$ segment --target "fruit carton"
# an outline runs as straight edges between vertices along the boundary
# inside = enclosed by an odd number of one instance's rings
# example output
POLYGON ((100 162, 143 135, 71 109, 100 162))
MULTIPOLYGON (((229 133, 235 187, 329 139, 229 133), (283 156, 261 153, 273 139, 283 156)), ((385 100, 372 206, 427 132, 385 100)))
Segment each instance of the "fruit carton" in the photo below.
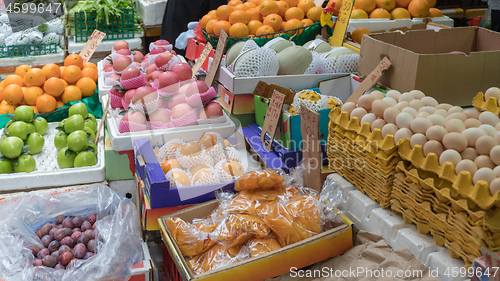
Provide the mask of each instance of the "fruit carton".
POLYGON ((169 214, 159 219, 163 241, 172 259, 167 259, 171 262, 165 268, 169 268, 172 274, 180 273, 182 280, 191 281, 197 280, 209 281, 207 280, 227 281, 231 280, 250 281, 264 280, 290 272, 290 268, 302 268, 315 263, 343 253, 353 247, 355 234, 354 225, 348 218, 340 214, 345 224, 275 251, 253 258, 232 264, 223 268, 212 270, 208 272, 196 275, 187 264, 176 243, 174 242, 166 223, 167 218, 172 217, 178 217, 186 221, 190 221, 194 218, 200 218, 205 217, 211 213, 218 205, 218 201, 214 200, 209 202, 204 203, 169 214))
MULTIPOLYGON (((204 43, 200 42, 194 38, 189 38, 188 40, 185 57, 190 60, 194 61, 199 58, 199 57, 202 53, 207 43, 204 43)), ((207 58, 203 64, 202 65, 202 69, 207 70, 208 70, 208 67, 209 59, 207 58)), ((215 51, 213 48, 208 57, 210 57, 213 58, 215 51)), ((139 1, 142 2, 142 0, 139 1)))
POLYGON ((499 116, 500 113, 500 106, 499 106, 497 98, 493 97, 489 97, 489 98, 485 100, 485 96, 483 92, 479 92, 473 99, 472 103, 474 107, 475 108, 480 111, 489 111, 494 113, 499 116))

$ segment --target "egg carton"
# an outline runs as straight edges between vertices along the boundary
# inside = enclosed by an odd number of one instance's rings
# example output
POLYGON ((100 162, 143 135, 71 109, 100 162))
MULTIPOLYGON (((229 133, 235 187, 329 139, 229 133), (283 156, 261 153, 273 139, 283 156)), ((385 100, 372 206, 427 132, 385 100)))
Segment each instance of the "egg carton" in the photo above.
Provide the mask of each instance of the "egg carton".
MULTIPOLYGON (((22 173, 0 174, 0 191, 22 191, 36 189, 93 183, 99 182, 103 182, 105 178, 104 143, 104 134, 102 134, 97 145, 98 152, 96 165, 91 167, 70 168, 60 169, 57 164, 57 159, 58 151, 55 146, 54 141, 55 135, 59 132, 56 128, 59 124, 58 122, 48 123, 48 129, 44 137, 45 142, 41 152, 32 156, 36 162, 36 170, 30 173, 22 173)), ((3 135, 3 128, 0 132, 0 136, 3 135)), ((97 120, 98 128, 101 120, 97 120)))
POLYGON ((496 207, 500 207, 500 192, 495 193, 492 197, 489 190, 489 186, 485 181, 480 181, 474 185, 472 182, 472 176, 468 171, 463 171, 458 175, 456 175, 453 163, 445 162, 443 166, 439 164, 439 159, 437 155, 433 153, 429 153, 426 157, 423 153, 423 149, 421 145, 415 145, 412 149, 408 138, 399 145, 399 154, 402 159, 409 161, 419 169, 435 173, 440 178, 450 182, 452 188, 464 197, 470 199, 473 203, 478 205, 481 209, 486 210, 496 207))
POLYGON ((483 92, 479 92, 472 100, 472 104, 477 110, 482 111, 489 111, 495 113, 496 115, 500 115, 500 105, 499 107, 497 98, 493 97, 489 97, 489 98, 485 100, 485 97, 483 92))

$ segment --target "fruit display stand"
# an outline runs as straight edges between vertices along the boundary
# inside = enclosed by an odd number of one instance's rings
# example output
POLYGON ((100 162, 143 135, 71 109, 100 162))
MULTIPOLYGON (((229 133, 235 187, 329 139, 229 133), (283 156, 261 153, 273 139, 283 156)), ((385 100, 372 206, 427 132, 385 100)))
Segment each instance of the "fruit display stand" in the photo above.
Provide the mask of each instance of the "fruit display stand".
MULTIPOLYGON (((47 132, 44 136, 45 142, 43 149, 39 154, 33 155, 37 166, 35 171, 30 173, 20 173, 4 174, 0 175, 0 180, 2 184, 0 187, 0 192, 9 192, 54 187, 84 184, 101 182, 105 181, 104 138, 102 134, 97 145, 98 152, 96 165, 91 167, 72 168, 62 169, 58 168, 57 159, 58 151, 54 144, 54 137, 59 132, 56 128, 59 123, 49 123, 47 132)), ((98 120, 98 127, 101 121, 98 120)), ((0 133, 3 134, 3 128, 0 133)))

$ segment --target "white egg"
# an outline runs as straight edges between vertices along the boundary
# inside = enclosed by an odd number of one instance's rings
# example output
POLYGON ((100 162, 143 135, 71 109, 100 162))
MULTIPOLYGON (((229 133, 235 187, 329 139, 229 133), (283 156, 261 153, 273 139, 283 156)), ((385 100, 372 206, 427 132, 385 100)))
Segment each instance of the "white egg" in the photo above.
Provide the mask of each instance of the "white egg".
POLYGON ((469 147, 464 150, 464 151, 461 152, 462 159, 467 159, 472 160, 472 161, 476 159, 479 155, 475 149, 471 147, 469 147))
POLYGON ((433 113, 436 114, 440 115, 446 118, 449 115, 447 111, 443 109, 438 109, 433 113))
POLYGON ((478 119, 478 118, 480 114, 480 112, 479 112, 475 109, 467 109, 462 112, 462 113, 466 115, 468 119, 469 118, 473 118, 478 119))
POLYGON ((490 150, 489 154, 490 158, 494 164, 495 163, 496 165, 500 165, 500 145, 496 145, 490 150))
POLYGON ((500 124, 499 122, 496 126, 495 124, 495 129, 498 131, 500 131, 500 124))
POLYGON ((377 119, 376 115, 373 113, 369 113, 365 115, 364 115, 361 120, 361 124, 365 123, 369 123, 370 125, 371 126, 373 122, 377 119))
POLYGON ((447 111, 454 106, 451 105, 446 103, 441 103, 443 104, 438 104, 436 107, 435 105, 436 109, 443 109, 447 111))
POLYGON ((487 89, 484 94, 485 98, 485 100, 489 98, 490 97, 495 97, 497 100, 500 99, 500 88, 496 87, 491 87, 487 89))
POLYGON ((488 124, 494 126, 496 126, 500 121, 499 117, 495 114, 493 112, 485 111, 479 115, 479 121, 483 123, 484 124, 488 124))
POLYGON ((433 114, 437 109, 431 106, 423 106, 425 107, 421 107, 418 111, 419 113, 422 112, 427 112, 431 114, 433 114))
POLYGON ((401 102, 400 102, 394 106, 396 108, 400 110, 401 112, 404 108, 409 107, 409 103, 405 101, 401 102))
POLYGON ((500 191, 500 178, 497 178, 490 182, 490 186, 489 187, 491 196, 496 196, 494 195, 500 191))
POLYGON ((452 132, 445 134, 442 140, 443 144, 446 149, 453 149, 459 152, 460 152, 464 151, 467 147, 467 141, 466 137, 459 133, 455 132, 452 132))
POLYGON ((393 107, 389 107, 384 111, 384 115, 383 116, 386 123, 389 123, 396 124, 396 118, 400 112, 397 108, 393 107))
POLYGON ((362 117, 366 115, 367 113, 366 109, 362 108, 363 107, 359 107, 355 109, 351 112, 351 119, 355 117, 359 118, 358 119, 358 123, 362 118, 362 117))
POLYGON ((440 165, 444 165, 445 162, 451 162, 455 167, 462 159, 460 153, 459 153, 455 150, 450 149, 446 149, 440 156, 439 161, 440 165))
POLYGON ((494 137, 497 142, 500 143, 500 132, 497 132, 494 137))
POLYGON ((466 129, 464 122, 458 119, 451 119, 449 120, 448 120, 445 126, 448 132, 456 132, 460 133, 466 129))
POLYGON ((382 132, 382 136, 384 139, 387 135, 391 135, 394 136, 395 134, 398 130, 397 126, 394 124, 386 124, 382 129, 381 134, 382 132))
POLYGON ((464 111, 464 109, 462 107, 458 106, 455 106, 451 107, 449 110, 448 108, 448 112, 449 114, 456 113, 460 113, 464 111))
POLYGON ((455 171, 458 176, 462 171, 467 171, 473 176, 477 170, 478 169, 476 165, 473 161, 466 159, 464 160, 463 160, 458 163, 457 163, 455 171))
POLYGON ((487 136, 482 136, 478 138, 475 144, 475 147, 477 151, 480 155, 489 155, 489 154, 491 150, 494 146, 498 145, 497 141, 493 137, 486 135, 487 136))
POLYGON ((452 113, 447 116, 446 119, 448 121, 452 119, 458 119, 462 121, 463 123, 466 119, 467 121, 467 116, 462 113, 456 112, 454 113, 452 113))
POLYGON ((497 166, 493 169, 497 177, 500 177, 500 166, 497 166))
POLYGON ((374 129, 379 129, 381 130, 386 124, 385 120, 383 119, 378 119, 374 121, 371 126, 371 130, 374 131, 374 129))
POLYGON ((410 106, 418 111, 420 109, 426 105, 420 100, 416 99, 417 100, 413 100, 409 102, 410 106))
POLYGON ((423 147, 426 143, 428 141, 425 135, 423 134, 417 133, 412 136, 410 140, 410 144, 412 148, 417 144, 423 147))
POLYGON ((484 125, 480 125, 479 128, 483 130, 490 136, 494 137, 497 132, 497 131, 493 126, 486 124, 482 124, 484 125))
POLYGON ((446 126, 446 119, 442 115, 436 114, 432 114, 426 118, 432 122, 433 126, 434 125, 446 126))
POLYGON ((356 107, 356 105, 352 102, 347 102, 342 106, 341 111, 344 112, 344 111, 349 113, 350 114, 356 107))
POLYGON ((424 97, 425 97, 425 95, 422 91, 418 90, 413 90, 408 93, 412 94, 415 98, 416 99, 420 99, 424 97))
POLYGON ((430 106, 434 107, 438 105, 438 103, 434 98, 426 96, 426 97, 421 98, 421 100, 426 106, 430 106))
POLYGON ((388 97, 392 98, 397 101, 399 101, 399 99, 401 95, 401 93, 399 91, 395 90, 390 90, 386 93, 386 97, 388 97))
POLYGON ((380 118, 383 118, 383 114, 384 112, 390 105, 386 102, 382 100, 375 100, 372 104, 373 114, 374 112, 376 116, 380 118))
POLYGON ((420 112, 414 117, 417 118, 426 118, 431 115, 427 112, 420 112))
POLYGON ((410 102, 411 101, 415 99, 415 98, 412 94, 408 93, 404 93, 400 96, 399 101, 399 102, 404 101, 410 102))
POLYGON ((402 112, 396 116, 396 125, 400 128, 407 128, 409 129, 411 125, 411 123, 414 119, 414 117, 410 114, 406 112, 402 112))
POLYGON ((462 136, 463 134, 467 139, 469 148, 470 147, 475 147, 477 139, 482 136, 486 136, 487 134, 484 130, 477 128, 469 128, 461 132, 462 136))
POLYGON ((415 119, 415 117, 418 113, 415 109, 410 107, 407 107, 403 109, 402 112, 405 112, 411 114, 415 119))
POLYGON ((440 157, 440 156, 444 150, 443 146, 440 142, 433 140, 428 140, 430 141, 426 142, 423 148, 423 152, 426 157, 427 157, 429 153, 433 153, 440 157))
POLYGON ((478 181, 484 181, 488 183, 489 185, 495 178, 496 180, 496 176, 493 170, 489 168, 483 167, 484 168, 479 168, 476 172, 473 177, 473 182, 474 186, 478 181))
POLYGON ((436 140, 441 142, 443 138, 448 132, 444 127, 438 125, 434 125, 427 129, 427 130, 425 134, 428 140, 436 140))
POLYGON ((411 138, 413 134, 410 129, 406 128, 401 128, 396 132, 394 136, 394 141, 396 145, 401 139, 409 139, 411 138))
POLYGON ((415 133, 418 133, 425 134, 425 133, 429 127, 430 128, 432 125, 431 121, 425 118, 419 117, 420 118, 415 118, 411 123, 411 127, 410 125, 411 130, 415 133))
POLYGON ((382 100, 384 101, 392 107, 396 105, 397 103, 397 101, 392 98, 388 97, 387 97, 383 99, 382 100))
POLYGON ((466 128, 477 128, 481 126, 483 124, 477 119, 473 118, 469 118, 463 122, 466 128))
POLYGON ((381 100, 385 97, 384 93, 383 93, 379 91, 374 91, 369 94, 369 95, 373 97, 376 100, 381 100))
POLYGON ((496 165, 494 164, 489 156, 485 155, 480 155, 474 159, 474 163, 476 164, 478 168, 481 168, 486 167, 491 169, 495 168, 496 165))

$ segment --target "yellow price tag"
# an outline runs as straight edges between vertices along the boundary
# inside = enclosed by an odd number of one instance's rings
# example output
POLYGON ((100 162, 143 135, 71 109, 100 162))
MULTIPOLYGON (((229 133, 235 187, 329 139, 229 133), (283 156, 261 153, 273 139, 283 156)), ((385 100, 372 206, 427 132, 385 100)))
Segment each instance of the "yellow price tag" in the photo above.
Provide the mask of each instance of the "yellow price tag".
POLYGON ((334 47, 340 47, 342 46, 345 35, 349 21, 351 13, 353 8, 354 0, 344 0, 340 9, 337 21, 335 25, 334 33, 330 39, 330 44, 334 47))

